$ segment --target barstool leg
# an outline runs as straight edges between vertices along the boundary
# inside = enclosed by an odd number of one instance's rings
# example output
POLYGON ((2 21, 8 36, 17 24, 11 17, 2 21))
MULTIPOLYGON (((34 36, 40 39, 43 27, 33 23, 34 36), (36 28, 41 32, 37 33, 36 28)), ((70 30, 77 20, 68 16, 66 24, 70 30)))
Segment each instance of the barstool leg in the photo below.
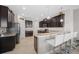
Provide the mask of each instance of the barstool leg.
POLYGON ((70 53, 72 53, 72 48, 71 39, 70 42, 70 53))

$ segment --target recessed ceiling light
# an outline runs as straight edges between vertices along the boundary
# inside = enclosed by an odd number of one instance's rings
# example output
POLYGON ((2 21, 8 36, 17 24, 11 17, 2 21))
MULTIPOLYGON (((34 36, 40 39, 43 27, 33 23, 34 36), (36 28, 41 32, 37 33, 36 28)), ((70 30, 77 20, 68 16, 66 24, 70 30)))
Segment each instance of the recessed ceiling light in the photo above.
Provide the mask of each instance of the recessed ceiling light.
POLYGON ((26 8, 24 7, 21 9, 26 10, 26 8))

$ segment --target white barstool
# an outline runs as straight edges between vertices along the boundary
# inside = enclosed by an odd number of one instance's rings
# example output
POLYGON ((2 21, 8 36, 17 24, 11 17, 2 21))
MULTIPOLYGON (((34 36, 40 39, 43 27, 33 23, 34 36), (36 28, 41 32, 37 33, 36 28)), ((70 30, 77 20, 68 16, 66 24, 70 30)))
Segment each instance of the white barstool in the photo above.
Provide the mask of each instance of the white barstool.
POLYGON ((64 41, 63 42, 64 35, 56 35, 55 38, 47 40, 47 42, 50 47, 48 48, 52 47, 51 51, 49 51, 50 54, 52 50, 52 53, 56 53, 55 49, 56 47, 60 47, 61 50, 61 45, 64 41))

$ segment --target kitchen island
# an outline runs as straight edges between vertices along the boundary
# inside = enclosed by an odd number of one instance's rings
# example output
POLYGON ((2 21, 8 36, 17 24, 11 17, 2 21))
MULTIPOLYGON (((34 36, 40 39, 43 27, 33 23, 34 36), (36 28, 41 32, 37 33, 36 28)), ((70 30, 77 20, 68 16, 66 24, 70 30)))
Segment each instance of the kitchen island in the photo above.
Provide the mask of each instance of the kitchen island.
POLYGON ((6 34, 1 34, 0 37, 0 53, 2 53, 10 51, 14 49, 16 44, 16 33, 4 33, 6 34))
POLYGON ((34 36, 34 46, 36 53, 42 54, 46 54, 50 52, 49 49, 49 47, 47 46, 51 45, 53 47, 51 47, 54 52, 55 49, 57 47, 59 47, 68 42, 71 41, 70 44, 70 46, 73 42, 72 43, 73 39, 73 38, 77 37, 77 32, 72 32, 60 33, 60 35, 57 31, 57 33, 49 33, 39 34, 34 36), (54 50, 53 49, 54 47, 54 50))
POLYGON ((51 33, 40 33, 34 36, 34 46, 36 53, 42 54, 40 53, 44 54, 42 53, 47 53, 48 49, 48 46, 46 40, 48 40, 53 38, 58 34, 55 32, 51 33))

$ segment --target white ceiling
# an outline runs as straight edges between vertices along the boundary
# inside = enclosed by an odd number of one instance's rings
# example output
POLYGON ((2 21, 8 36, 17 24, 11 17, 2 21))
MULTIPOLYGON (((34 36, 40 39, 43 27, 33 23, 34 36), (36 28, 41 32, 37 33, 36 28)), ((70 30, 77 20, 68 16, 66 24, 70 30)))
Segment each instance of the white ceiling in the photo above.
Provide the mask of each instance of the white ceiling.
POLYGON ((27 19, 27 17, 32 18, 44 18, 48 16, 54 16, 55 14, 60 12, 62 7, 62 10, 73 9, 78 9, 79 7, 78 5, 6 5, 12 10, 13 10, 14 13, 18 15, 22 15, 26 17, 27 19), (23 10, 23 8, 24 8, 24 9, 23 10))

